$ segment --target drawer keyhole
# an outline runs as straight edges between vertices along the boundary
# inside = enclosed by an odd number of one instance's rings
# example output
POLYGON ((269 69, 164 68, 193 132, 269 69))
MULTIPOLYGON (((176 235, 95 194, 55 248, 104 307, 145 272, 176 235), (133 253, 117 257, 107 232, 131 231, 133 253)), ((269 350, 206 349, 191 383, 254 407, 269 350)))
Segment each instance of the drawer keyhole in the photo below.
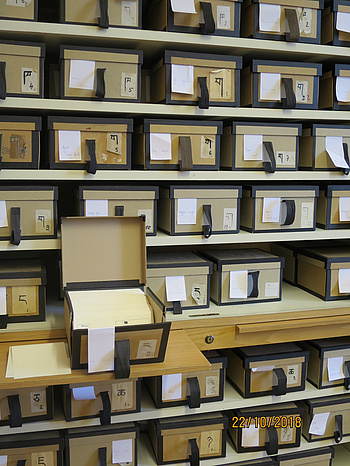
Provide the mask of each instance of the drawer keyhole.
POLYGON ((208 344, 212 344, 214 341, 214 336, 212 335, 207 335, 205 338, 205 342, 208 344))

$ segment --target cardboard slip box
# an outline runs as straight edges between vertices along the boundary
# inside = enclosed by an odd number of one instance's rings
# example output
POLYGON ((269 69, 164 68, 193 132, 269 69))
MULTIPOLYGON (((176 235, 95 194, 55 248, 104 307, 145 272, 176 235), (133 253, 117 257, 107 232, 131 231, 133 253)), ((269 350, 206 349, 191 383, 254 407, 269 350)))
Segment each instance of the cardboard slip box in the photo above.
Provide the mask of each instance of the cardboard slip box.
POLYGON ((320 195, 317 202, 316 221, 316 226, 320 228, 329 229, 342 229, 350 227, 350 186, 346 185, 326 185, 320 187, 320 195))
POLYGON ((235 249, 231 250, 220 250, 204 251, 200 254, 205 258, 213 262, 213 273, 211 278, 210 291, 210 298, 216 305, 228 305, 254 302, 273 301, 277 301, 281 300, 282 273, 284 264, 284 259, 258 249, 235 249))
POLYGON ((150 71, 150 96, 151 102, 184 105, 197 105, 204 110, 210 106, 224 106, 235 107, 240 105, 240 71, 242 67, 242 57, 226 55, 165 51, 164 56, 150 71))
POLYGON ((7 97, 38 97, 42 98, 44 95, 44 68, 45 44, 27 42, 7 41, 1 40, 0 45, 0 99, 4 100, 7 97))
POLYGON ((148 25, 151 29, 175 32, 208 34, 224 36, 238 37, 240 28, 241 4, 242 0, 211 0, 207 2, 202 2, 199 0, 192 0, 185 4, 179 6, 172 0, 153 0, 149 6, 148 15, 148 25))
POLYGON ((133 422, 129 422, 108 426, 103 426, 86 428, 68 429, 65 434, 65 462, 66 466, 82 466, 99 465, 128 464, 128 466, 137 466, 137 439, 139 435, 139 428, 137 424, 133 422))
POLYGON ((225 350, 224 353, 227 357, 228 364, 227 373, 228 379, 244 398, 249 398, 267 395, 283 395, 292 392, 305 390, 306 370, 309 355, 307 351, 302 351, 300 347, 292 343, 282 343, 280 344, 248 347, 225 350))
POLYGON ((296 171, 298 167, 299 143, 299 138, 302 128, 300 124, 271 123, 233 122, 225 126, 222 138, 221 151, 221 169, 232 170, 262 170, 268 173, 272 173, 283 170, 288 171, 296 171))
POLYGON ((63 395, 64 409, 67 421, 96 418, 99 418, 101 425, 111 424, 111 417, 114 415, 139 412, 141 408, 141 379, 130 379, 126 380, 116 380, 113 382, 95 382, 90 385, 82 384, 71 384, 63 386, 63 395))
POLYGON ((6 2, 2 2, 0 9, 0 19, 8 19, 32 21, 38 21, 38 0, 6 0, 6 2))
POLYGON ((228 419, 224 414, 218 413, 210 413, 165 419, 153 420, 149 421, 148 426, 148 431, 153 449, 155 453, 157 464, 164 464, 190 461, 192 465, 199 464, 199 460, 218 458, 226 456, 226 439, 228 424, 228 419))
POLYGON ((150 169, 173 170, 189 171, 190 170, 218 170, 220 163, 220 139, 222 132, 222 122, 182 120, 157 120, 145 119, 141 125, 135 128, 133 144, 133 164, 135 168, 150 169))
POLYGON ((160 188, 160 197, 158 203, 158 229, 165 232, 170 235, 186 235, 203 234, 204 237, 208 238, 213 234, 238 233, 239 229, 241 187, 233 186, 171 186, 160 188))
MULTIPOLYGON (((59 89, 59 96, 64 99, 95 100, 135 102, 140 102, 141 94, 141 66, 143 62, 143 51, 91 47, 73 46, 62 46, 60 48, 60 58, 59 87, 55 80, 51 83, 53 94, 59 89)), ((57 74, 53 76, 57 79, 57 74)))
POLYGON ((121 119, 78 117, 55 117, 48 117, 48 124, 49 144, 48 151, 49 155, 48 166, 52 169, 75 169, 86 170, 88 173, 95 174, 97 170, 110 170, 131 169, 131 151, 133 124, 133 120, 129 119, 121 119))
POLYGON ((257 464, 256 460, 240 462, 239 463, 235 463, 234 462, 235 466, 258 466, 256 465, 263 466, 278 466, 277 457, 270 457, 272 458, 268 458, 262 459, 264 458, 259 459, 259 463, 257 464))
POLYGON ((227 362, 226 357, 222 357, 215 351, 208 351, 203 353, 211 364, 210 370, 190 373, 175 374, 146 378, 144 380, 153 398, 156 408, 161 408, 187 405, 191 408, 199 408, 201 403, 208 402, 222 401, 224 397, 224 388, 227 362))
POLYGON ((322 64, 298 62, 272 61, 270 60, 252 60, 251 65, 243 69, 241 75, 241 106, 247 106, 269 108, 279 108, 318 109, 319 87, 319 77, 322 73, 322 64))
POLYGON ((241 204, 241 228, 249 232, 290 231, 311 231, 315 230, 316 224, 316 199, 319 193, 318 186, 254 186, 244 186, 241 204))
POLYGON ((278 466, 328 466, 332 466, 332 461, 334 457, 335 452, 333 447, 325 447, 321 448, 304 451, 299 453, 292 453, 288 454, 278 455, 277 460, 278 462, 278 466))
POLYGON ((331 247, 329 248, 314 248, 304 249, 298 253, 297 258, 298 262, 297 283, 299 287, 324 300, 337 300, 350 298, 350 249, 342 247, 331 247))
POLYGON ((60 0, 61 23, 68 23, 90 25, 97 25, 101 28, 116 27, 141 28, 142 12, 142 0, 116 0, 112 2, 95 0, 79 0, 78 2, 73 0, 60 0))
POLYGON ((272 5, 268 0, 244 0, 242 7, 241 37, 252 37, 261 39, 278 40, 285 40, 288 42, 294 42, 320 44, 321 39, 321 12, 323 8, 323 0, 310 0, 306 1, 300 0, 294 2, 290 0, 284 0, 278 3, 272 5))
POLYGON ((231 423, 228 430, 230 436, 238 453, 260 451, 265 451, 269 455, 276 455, 279 449, 283 449, 300 446, 302 423, 302 408, 298 403, 290 402, 291 403, 271 404, 267 406, 250 408, 236 409, 230 412, 231 423))
POLYGON ((154 301, 144 294, 141 288, 146 283, 146 248, 145 223, 142 217, 74 217, 62 219, 62 280, 65 292, 65 315, 67 338, 71 356, 71 369, 88 368, 89 372, 115 371, 115 379, 129 378, 130 372, 130 364, 139 364, 160 362, 164 360, 171 323, 155 323, 155 313, 159 311, 154 301))
POLYGON ((326 1, 324 9, 322 13, 322 25, 321 40, 322 44, 331 44, 341 46, 350 46, 350 6, 348 0, 332 0, 330 1, 326 1))
POLYGON ((82 216, 125 216, 129 217, 134 216, 144 216, 146 224, 146 236, 155 236, 157 233, 157 203, 159 196, 159 188, 152 186, 93 186, 80 186, 78 191, 79 213, 82 216))
MULTIPOLYGON (((322 109, 343 110, 350 110, 350 65, 339 64, 335 64, 333 69, 325 72, 320 79, 320 95, 319 108, 322 109)), ((349 30, 350 28, 350 12, 349 14, 349 30)))

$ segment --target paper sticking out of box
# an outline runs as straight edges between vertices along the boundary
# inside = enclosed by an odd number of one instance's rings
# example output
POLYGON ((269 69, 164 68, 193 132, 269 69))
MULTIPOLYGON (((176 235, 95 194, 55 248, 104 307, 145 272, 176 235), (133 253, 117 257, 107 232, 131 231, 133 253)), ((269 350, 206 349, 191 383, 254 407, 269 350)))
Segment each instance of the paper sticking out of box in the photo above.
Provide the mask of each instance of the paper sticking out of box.
POLYGON ((133 439, 125 439, 123 440, 116 440, 112 442, 112 463, 115 464, 133 463, 133 439))
POLYGON ((62 130, 58 131, 59 145, 59 161, 81 161, 82 157, 81 152, 81 135, 80 131, 67 131, 62 130))
POLYGON ((88 328, 88 373, 110 371, 114 371, 115 343, 115 327, 109 328, 88 328))
POLYGON ((185 276, 165 276, 166 284, 166 293, 168 302, 181 301, 186 301, 187 297, 185 283, 185 276))
POLYGON ((95 61, 81 60, 70 60, 69 88, 89 90, 95 90, 95 61))
POLYGON ((275 5, 271 4, 259 3, 259 30, 263 32, 275 32, 280 33, 281 31, 280 22, 281 24, 281 5, 275 5))
POLYGON ((0 315, 7 315, 7 309, 6 292, 6 287, 0 287, 0 315))
POLYGON ((229 296, 233 299, 243 299, 247 298, 248 290, 248 272, 245 270, 241 271, 230 271, 230 291, 229 296))
POLYGON ((177 213, 177 225, 195 225, 197 217, 197 198, 191 199, 185 199, 179 198, 177 201, 178 206, 177 213))
POLYGON ((350 221, 350 197, 340 197, 339 200, 339 221, 350 221))
POLYGON ((263 160, 263 135, 252 135, 244 134, 244 161, 252 161, 250 160, 259 161, 263 160))
POLYGON ((320 413, 314 414, 312 421, 309 428, 309 434, 322 436, 325 433, 330 412, 325 412, 327 413, 320 413))
POLYGON ((150 160, 172 160, 171 134, 157 133, 150 133, 150 160))
POLYGON ((339 293, 350 293, 350 269, 339 269, 338 274, 338 279, 339 293))
POLYGON ((249 427, 242 428, 242 446, 245 447, 255 447, 259 446, 259 426, 255 426, 255 425, 254 421, 249 427))
POLYGON ((281 74, 275 73, 260 73, 260 100, 275 101, 281 101, 281 74))
POLYGON ((0 458, 0 466, 7 466, 8 462, 7 463, 8 457, 7 455, 1 455, 0 458))
POLYGON ((190 65, 189 66, 185 65, 179 65, 171 64, 171 91, 174 93, 178 93, 192 95, 194 94, 194 67, 190 65))
POLYGON ((328 376, 328 380, 331 381, 341 380, 344 379, 343 365, 344 361, 342 356, 340 357, 328 358, 327 362, 328 376))
POLYGON ((273 364, 272 366, 268 366, 256 367, 251 369, 253 373, 254 372, 265 372, 272 371, 275 367, 273 364))
POLYGON ((85 387, 80 387, 72 388, 72 391, 73 399, 78 401, 79 400, 92 400, 97 399, 95 393, 95 391, 94 386, 89 386, 85 387))
POLYGON ((338 11, 336 14, 337 18, 336 19, 336 28, 337 30, 345 32, 350 33, 350 13, 340 12, 338 11))
POLYGON ((171 374, 169 375, 162 375, 162 400, 164 401, 177 400, 182 398, 182 374, 171 374))
POLYGON ((6 201, 2 200, 4 201, 0 201, 0 228, 3 227, 8 227, 7 209, 6 205, 6 201))
POLYGON ((263 200, 263 207, 262 222, 265 223, 279 223, 280 221, 281 207, 281 198, 274 198, 264 197, 263 200))
POLYGON ((171 6, 172 11, 175 13, 181 13, 196 14, 194 0, 170 0, 171 6))
POLYGON ((107 217, 108 215, 108 200, 106 199, 97 200, 95 199, 86 199, 85 202, 85 216, 88 217, 107 217))
POLYGON ((350 102, 350 77, 343 77, 340 76, 336 77, 336 96, 338 101, 341 102, 350 102))
POLYGON ((332 136, 326 136, 326 151, 331 159, 333 163, 336 167, 343 168, 349 168, 349 166, 345 160, 343 145, 343 138, 336 136, 330 137, 332 136))

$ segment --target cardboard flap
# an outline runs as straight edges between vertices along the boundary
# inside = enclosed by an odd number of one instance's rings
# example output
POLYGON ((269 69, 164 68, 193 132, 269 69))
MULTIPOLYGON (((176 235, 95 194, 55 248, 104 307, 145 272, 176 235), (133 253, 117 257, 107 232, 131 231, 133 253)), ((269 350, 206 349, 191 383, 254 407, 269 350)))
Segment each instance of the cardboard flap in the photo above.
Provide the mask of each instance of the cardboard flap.
POLYGON ((62 219, 61 237, 63 286, 69 288, 81 284, 83 288, 113 287, 121 285, 125 287, 129 285, 135 286, 144 284, 146 279, 146 231, 144 219, 140 217, 71 217, 62 219))
POLYGON ((331 247, 327 248, 317 248, 303 249, 299 255, 298 253, 298 258, 302 256, 304 261, 311 263, 315 263, 312 261, 315 260, 320 261, 324 263, 324 268, 329 269, 350 268, 350 249, 342 247, 331 247))

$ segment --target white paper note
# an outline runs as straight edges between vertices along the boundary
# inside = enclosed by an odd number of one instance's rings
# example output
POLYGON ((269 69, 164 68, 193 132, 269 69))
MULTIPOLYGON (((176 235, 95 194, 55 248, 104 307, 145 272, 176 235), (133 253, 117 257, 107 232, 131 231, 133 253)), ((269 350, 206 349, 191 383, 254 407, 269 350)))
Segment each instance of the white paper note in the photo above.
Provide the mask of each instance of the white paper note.
POLYGON ((219 377, 217 376, 207 376, 206 379, 206 395, 207 397, 214 396, 218 396, 219 394, 219 377))
POLYGON ((186 301, 186 297, 185 276, 166 276, 166 289, 167 301, 171 302, 178 301, 186 301))
POLYGON ((256 427, 254 422, 250 426, 242 429, 242 446, 245 447, 255 447, 259 446, 259 427, 256 427))
POLYGON ((38 73, 36 69, 30 68, 22 68, 21 73, 22 71, 22 76, 21 89, 22 93, 37 93, 38 91, 38 73))
POLYGON ((326 136, 326 150, 332 161, 335 166, 341 168, 349 168, 349 167, 345 160, 344 156, 343 141, 342 137, 334 136, 326 136))
POLYGON ((95 90, 95 61, 79 60, 70 60, 70 64, 69 87, 72 88, 88 90, 95 90))
POLYGON ((237 226, 237 209, 235 208, 224 208, 223 228, 223 230, 236 230, 237 226))
POLYGON ((338 101, 341 102, 350 102, 350 77, 342 77, 338 76, 337 78, 336 76, 336 96, 338 101))
POLYGON ((244 135, 244 161, 254 160, 259 161, 263 160, 263 135, 244 135))
POLYGON ((275 32, 280 33, 281 31, 280 25, 281 21, 281 5, 275 5, 271 4, 259 3, 259 30, 263 32, 275 32))
POLYGON ((97 372, 110 371, 114 370, 115 329, 114 326, 110 328, 88 329, 88 373, 97 372))
POLYGON ((59 143, 59 161, 81 161, 82 158, 81 153, 81 135, 80 131, 58 131, 59 143))
POLYGON ((275 368, 274 364, 273 366, 263 366, 250 369, 253 371, 251 372, 264 372, 271 371, 275 368))
POLYGON ((296 83, 296 93, 295 91, 296 98, 296 102, 299 103, 307 103, 308 99, 308 82, 306 81, 301 81, 297 80, 296 83))
POLYGON ((0 287, 0 315, 7 315, 6 297, 6 287, 0 287))
POLYGON ((134 461, 133 456, 133 439, 125 439, 123 440, 116 440, 112 442, 112 464, 132 463, 134 461))
POLYGON ((231 7, 229 6, 225 6, 217 5, 217 21, 216 23, 217 29, 222 29, 227 30, 231 28, 231 7))
POLYGON ((32 2, 32 0, 6 0, 6 5, 9 6, 21 7, 25 7, 29 6, 32 2))
POLYGON ((178 199, 177 220, 177 225, 195 225, 197 217, 197 199, 178 199))
POLYGON ((137 2, 134 0, 130 1, 126 0, 122 0, 121 9, 121 24, 124 26, 137 26, 137 2))
POLYGON ((299 26, 300 32, 302 32, 305 34, 311 34, 312 32, 312 25, 313 13, 317 14, 317 11, 310 8, 297 8, 297 14, 299 18, 299 26))
POLYGON ((179 65, 171 64, 171 89, 173 93, 179 93, 193 95, 194 93, 194 67, 190 65, 191 66, 183 65, 179 65))
POLYGON ((47 410, 46 394, 45 390, 40 391, 35 391, 30 393, 31 405, 31 412, 34 413, 39 413, 47 410))
POLYGON ((150 133, 150 160, 172 160, 171 134, 155 133, 150 133))
POLYGON ((89 386, 87 387, 80 387, 72 388, 72 392, 74 400, 91 400, 96 399, 95 391, 94 386, 89 386))
POLYGON ((7 361, 5 378, 14 378, 13 358, 12 355, 12 347, 9 347, 8 356, 7 361))
POLYGON ((182 398, 182 374, 172 374, 170 375, 162 375, 162 400, 164 401, 177 400, 182 398))
POLYGON ((262 222, 265 223, 279 223, 280 221, 281 203, 281 198, 270 198, 264 197, 263 200, 263 209, 262 222))
POLYGON ((301 205, 301 228, 312 228, 314 225, 314 202, 303 202, 301 205))
POLYGON ((336 19, 336 29, 345 32, 350 33, 350 13, 340 12, 338 11, 336 14, 337 18, 336 19))
POLYGON ((87 199, 89 200, 85 200, 85 216, 88 217, 107 217, 108 215, 108 200, 93 200, 87 199))
POLYGON ((339 200, 339 221, 350 221, 350 197, 340 197, 339 200))
POLYGON ((6 205, 6 201, 0 201, 0 227, 8 227, 7 209, 6 205))
POLYGON ((269 297, 271 298, 278 297, 279 295, 279 282, 267 282, 265 285, 265 297, 269 297))
POLYGON ((260 100, 277 101, 281 101, 281 74, 275 73, 260 73, 260 100))
POLYGON ((183 13, 196 14, 194 0, 171 0, 171 8, 174 13, 183 13))
POLYGON ((338 275, 338 279, 339 293, 350 293, 350 269, 339 269, 338 275))
POLYGON ((237 299, 238 298, 247 298, 248 286, 248 272, 245 270, 241 271, 230 271, 230 292, 229 297, 237 299))
POLYGON ((344 378, 343 365, 344 362, 343 357, 336 357, 332 358, 328 358, 327 363, 328 375, 328 379, 329 381, 333 381, 340 380, 344 378))
POLYGON ((299 379, 299 367, 296 363, 296 365, 292 365, 287 367, 287 385, 290 385, 297 384, 299 379))
POLYGON ((330 412, 325 412, 327 413, 320 413, 314 414, 312 421, 309 428, 309 434, 322 436, 325 433, 330 412))
POLYGON ((7 462, 8 456, 3 455, 1 456, 0 457, 0 466, 7 466, 7 462))

